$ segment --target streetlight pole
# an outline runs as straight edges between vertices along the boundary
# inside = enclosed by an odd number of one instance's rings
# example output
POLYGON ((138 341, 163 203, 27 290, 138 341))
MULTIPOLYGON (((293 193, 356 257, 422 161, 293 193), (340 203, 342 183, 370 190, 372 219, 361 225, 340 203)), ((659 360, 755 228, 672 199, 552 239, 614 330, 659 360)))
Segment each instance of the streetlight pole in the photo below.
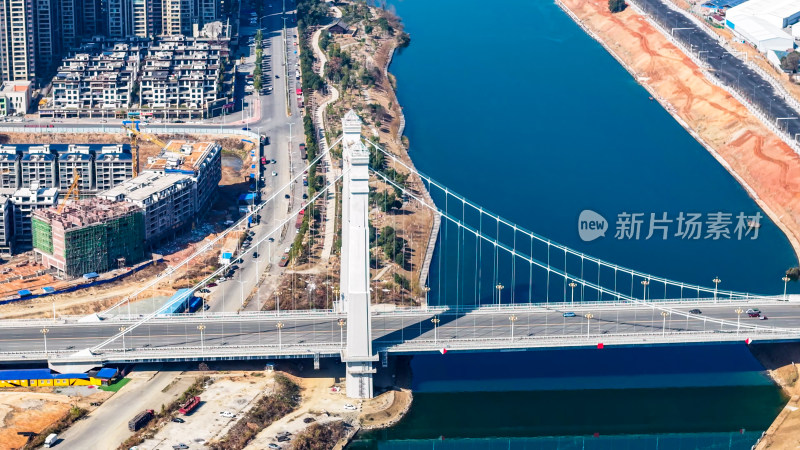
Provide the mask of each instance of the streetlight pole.
POLYGON ((501 283, 496 284, 496 288, 498 292, 498 297, 497 301, 498 307, 501 303, 501 294, 504 287, 501 283))
POLYGON ((647 299, 647 287, 650 283, 650 281, 648 280, 642 280, 641 283, 643 286, 643 300, 646 301, 647 299))
POLYGON ((284 326, 284 324, 283 322, 279 322, 275 324, 278 331, 279 350, 283 349, 282 348, 282 336, 281 331, 284 326))
POLYGON ((734 311, 737 313, 737 335, 739 334, 740 324, 740 317, 743 312, 744 312, 742 308, 738 308, 734 311))
POLYGON ((790 278, 787 276, 782 277, 782 279, 784 283, 784 288, 783 293, 784 301, 787 301, 787 285, 789 280, 790 282, 790 278))
POLYGON ((662 336, 665 336, 665 324, 667 316, 668 316, 671 314, 665 311, 663 311, 661 312, 662 320, 662 336))
POLYGON ((201 324, 197 326, 197 328, 200 332, 201 344, 201 354, 204 354, 204 331, 207 327, 203 324, 201 324))
POLYGON ((343 328, 346 322, 345 319, 341 318, 337 320, 337 323, 340 328, 340 348, 343 348, 343 328))
POLYGON ((592 313, 588 313, 584 315, 587 319, 587 337, 591 336, 590 335, 590 321, 593 317, 593 315, 592 313))
POLYGON ((439 317, 435 317, 431 319, 431 321, 434 325, 434 343, 436 344, 438 340, 438 325, 440 321, 439 317))
POLYGON ((722 280, 718 278, 720 277, 716 277, 711 281, 715 284, 714 295, 714 302, 717 303, 718 286, 721 281, 722 280))
POLYGON ((125 337, 125 333, 124 333, 127 328, 128 327, 122 326, 121 325, 118 329, 122 334, 122 349, 124 354, 126 352, 125 337))
POLYGON ((40 332, 43 336, 44 343, 44 347, 45 357, 49 356, 48 355, 47 345, 47 341, 46 336, 49 331, 49 329, 47 328, 43 328, 39 330, 41 331, 40 332))
POLYGON ((423 288, 423 290, 425 294, 425 309, 427 310, 429 307, 429 291, 432 289, 428 286, 426 284, 423 288))
POLYGON ((277 290, 275 291, 276 303, 276 315, 280 315, 279 300, 280 300, 279 291, 277 290))
POLYGON ((519 318, 515 315, 513 313, 510 317, 509 315, 509 319, 511 326, 511 333, 510 340, 513 341, 514 337, 514 324, 518 319, 519 318))
POLYGON ((573 281, 568 284, 568 285, 571 289, 571 306, 574 306, 574 290, 577 285, 578 284, 573 281))

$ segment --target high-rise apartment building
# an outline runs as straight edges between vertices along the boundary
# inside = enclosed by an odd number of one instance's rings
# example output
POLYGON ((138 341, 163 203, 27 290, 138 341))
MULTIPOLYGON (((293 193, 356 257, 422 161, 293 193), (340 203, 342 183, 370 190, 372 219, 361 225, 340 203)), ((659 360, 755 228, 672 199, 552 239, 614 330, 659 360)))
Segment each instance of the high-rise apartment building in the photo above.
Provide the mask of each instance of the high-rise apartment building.
POLYGON ((59 12, 58 4, 59 0, 35 0, 35 5, 34 26, 35 34, 36 62, 39 66, 37 71, 40 73, 45 73, 47 68, 52 66, 60 52, 62 35, 61 30, 61 22, 58 16, 59 12))
POLYGON ((34 0, 0 0, 0 79, 8 81, 34 80, 36 72, 36 53, 34 19, 34 0))

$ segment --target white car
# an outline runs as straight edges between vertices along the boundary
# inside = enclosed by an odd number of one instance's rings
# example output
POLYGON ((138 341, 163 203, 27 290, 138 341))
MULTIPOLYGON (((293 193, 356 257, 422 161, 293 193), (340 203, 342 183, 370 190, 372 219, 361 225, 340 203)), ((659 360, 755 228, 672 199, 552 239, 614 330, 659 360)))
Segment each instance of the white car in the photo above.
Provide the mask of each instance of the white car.
POLYGON ((349 411, 353 411, 357 410, 357 407, 355 405, 349 404, 345 404, 344 407, 344 409, 349 411))
POLYGON ((235 418, 236 416, 235 414, 229 411, 223 411, 219 413, 220 415, 221 416, 227 418, 235 418))
POLYGON ((272 174, 272 176, 276 176, 279 174, 275 171, 273 171, 272 174))

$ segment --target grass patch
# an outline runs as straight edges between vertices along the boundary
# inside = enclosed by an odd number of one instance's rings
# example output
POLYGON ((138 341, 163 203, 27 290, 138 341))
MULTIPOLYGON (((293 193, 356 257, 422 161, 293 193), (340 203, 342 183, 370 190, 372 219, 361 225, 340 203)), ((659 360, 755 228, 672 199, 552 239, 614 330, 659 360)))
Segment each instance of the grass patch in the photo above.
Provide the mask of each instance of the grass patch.
POLYGON ((117 392, 129 382, 132 380, 129 378, 123 378, 110 385, 106 386, 98 386, 98 389, 105 391, 113 392, 117 392))

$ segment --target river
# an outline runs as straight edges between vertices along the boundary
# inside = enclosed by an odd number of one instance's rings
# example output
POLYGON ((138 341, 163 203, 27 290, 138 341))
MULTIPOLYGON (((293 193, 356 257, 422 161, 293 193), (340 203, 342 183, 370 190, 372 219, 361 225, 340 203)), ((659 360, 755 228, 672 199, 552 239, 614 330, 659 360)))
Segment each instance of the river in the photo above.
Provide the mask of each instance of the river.
MULTIPOLYGON (((598 211, 613 226, 621 212, 667 215, 674 220, 680 212, 764 214, 732 176, 668 114, 600 45, 591 39, 554 4, 545 0, 510 0, 501 4, 471 0, 390 0, 412 38, 410 46, 395 56, 390 69, 397 79, 399 103, 404 107, 411 156, 418 169, 478 204, 552 240, 627 267, 690 283, 710 285, 713 277, 722 279, 721 288, 769 294, 781 294, 783 272, 798 262, 788 240, 770 220, 762 219, 758 239, 643 239, 614 239, 612 228, 605 237, 586 243, 578 236, 577 219, 582 210, 598 211)), ((749 448, 786 402, 743 345, 661 349, 621 349, 612 356, 579 350, 486 355, 453 355, 416 357, 411 361, 416 400, 407 418, 390 430, 367 435, 359 445, 383 448, 710 448, 749 448)), ((448 303, 433 283, 432 303, 448 303)), ((435 259, 430 278, 439 276, 435 259)))

